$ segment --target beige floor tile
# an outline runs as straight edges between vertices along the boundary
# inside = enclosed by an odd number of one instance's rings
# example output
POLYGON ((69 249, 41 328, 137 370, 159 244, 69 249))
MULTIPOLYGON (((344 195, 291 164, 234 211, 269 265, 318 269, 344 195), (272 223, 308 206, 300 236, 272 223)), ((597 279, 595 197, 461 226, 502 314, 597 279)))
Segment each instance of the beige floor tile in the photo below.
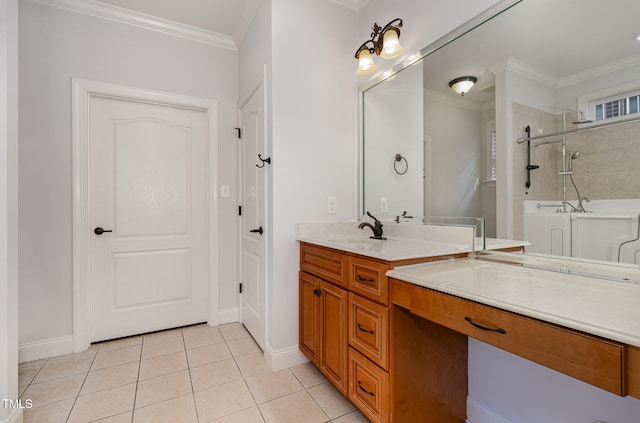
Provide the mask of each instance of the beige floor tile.
POLYGON ((63 377, 86 373, 89 369, 94 359, 93 357, 84 357, 76 359, 58 360, 51 359, 45 364, 34 379, 32 383, 37 383, 63 377))
POLYGON ((19 363, 19 369, 26 368, 30 368, 35 367, 40 368, 49 360, 46 358, 42 359, 25 362, 19 363))
POLYGON ((176 398, 146 407, 135 409, 134 414, 133 423, 197 423, 198 419, 194 403, 193 394, 188 395, 176 398))
POLYGON ((290 369, 302 384, 306 388, 323 383, 328 381, 324 375, 320 372, 316 366, 309 362, 296 366, 290 368, 290 369))
POLYGON ((227 344, 233 356, 239 356, 260 351, 261 350, 257 343, 250 337, 246 338, 241 338, 232 340, 227 342, 227 344))
POLYGON ((331 421, 334 423, 370 423, 369 419, 364 416, 360 411, 357 410, 333 420, 331 421))
POLYGON ((23 415, 23 423, 65 423, 76 398, 72 398, 61 401, 55 402, 40 406, 36 406, 32 408, 25 409, 23 415))
POLYGON ((328 421, 328 417, 320 408, 312 398, 306 391, 301 391, 276 399, 260 405, 259 408, 266 422, 267 423, 323 423, 328 421))
POLYGON ((159 340, 164 340, 177 337, 182 337, 182 328, 176 328, 168 330, 155 332, 143 335, 143 343, 161 341, 159 340))
POLYGON ((255 403, 248 388, 243 380, 238 380, 201 391, 195 393, 196 406, 200 420, 206 422, 255 406, 255 403))
POLYGON ((133 410, 128 412, 108 417, 103 419, 95 420, 91 423, 131 423, 133 414, 133 410))
POLYGON ((205 329, 212 328, 216 328, 217 330, 217 326, 210 326, 206 323, 202 323, 198 324, 195 324, 187 326, 185 326, 181 328, 182 330, 183 336, 188 333, 195 332, 205 329))
POLYGON ((85 378, 85 374, 81 374, 29 385, 22 395, 23 400, 30 399, 35 407, 49 403, 71 398, 75 398, 78 394, 85 378))
POLYGON ((181 336, 174 338, 166 339, 153 342, 145 342, 142 349, 142 360, 147 359, 159 356, 173 353, 185 350, 184 342, 181 336))
POLYGON ((95 344, 98 347, 98 351, 101 352, 109 351, 117 349, 129 347, 142 344, 142 336, 133 336, 131 337, 121 338, 116 340, 106 341, 95 344))
POLYGON ((249 337, 251 336, 244 326, 239 323, 230 323, 223 325, 219 326, 219 328, 226 341, 242 338, 249 337))
POLYGON ((231 354, 225 342, 218 344, 210 345, 190 350, 187 351, 187 355, 189 367, 195 367, 214 362, 226 359, 231 358, 231 354))
POLYGON ((136 396, 135 409, 140 408, 160 402, 186 395, 192 393, 191 381, 188 370, 184 370, 179 372, 173 373, 142 381, 139 382, 136 396))
POLYGON ((330 383, 328 382, 314 386, 308 390, 308 392, 320 406, 329 417, 333 419, 355 410, 355 406, 330 383))
POLYGON ((286 369, 271 373, 266 373, 245 379, 248 386, 258 404, 302 390, 303 386, 298 381, 290 370, 286 369))
POLYGON ((263 419, 261 414, 257 407, 253 407, 246 409, 228 416, 213 420, 211 423, 264 423, 264 419, 263 419))
POLYGON ((241 372, 245 378, 253 376, 264 373, 269 373, 271 371, 266 362, 262 351, 253 353, 241 356, 234 358, 241 372))
POLYGON ((68 419, 68 423, 83 423, 105 418, 133 410, 136 385, 135 383, 89 394, 79 396, 68 419))
POLYGON ((120 365, 133 362, 139 361, 140 357, 141 345, 136 345, 130 347, 122 348, 98 353, 91 368, 92 370, 96 370, 120 365))
POLYGON ((139 380, 143 380, 187 369, 187 361, 185 352, 179 352, 160 356, 147 360, 143 360, 140 364, 139 380))
POLYGON ((89 358, 94 358, 98 350, 97 347, 91 346, 88 349, 79 353, 72 353, 64 355, 53 357, 47 360, 47 364, 53 363, 74 361, 83 360, 89 358))
POLYGON ((189 369, 190 370, 192 383, 194 391, 198 391, 235 380, 241 379, 242 376, 234 360, 232 359, 228 359, 189 369))
POLYGON ((187 331, 189 332, 183 331, 184 342, 187 349, 192 349, 208 345, 224 342, 224 339, 220 331, 217 327, 210 327, 206 326, 197 330, 187 331))
POLYGON ((90 371, 81 390, 82 395, 116 387, 136 382, 138 378, 139 362, 134 362, 98 370, 90 371))
POLYGON ((33 380, 40 369, 39 367, 22 367, 24 368, 19 367, 18 372, 18 386, 20 387, 29 385, 33 380))

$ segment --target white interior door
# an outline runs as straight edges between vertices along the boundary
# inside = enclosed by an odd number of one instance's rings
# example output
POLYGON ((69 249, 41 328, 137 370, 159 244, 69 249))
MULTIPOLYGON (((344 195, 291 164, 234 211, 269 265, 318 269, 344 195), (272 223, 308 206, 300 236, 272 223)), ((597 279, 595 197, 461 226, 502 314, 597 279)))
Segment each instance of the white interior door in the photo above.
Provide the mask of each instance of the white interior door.
POLYGON ((208 321, 209 294, 207 193, 208 167, 208 129, 205 111, 122 99, 92 96, 89 105, 89 185, 91 238, 90 242, 91 342, 201 322, 208 321))
POLYGON ((241 132, 242 136, 240 157, 241 163, 241 200, 242 212, 240 241, 241 245, 241 279, 243 286, 241 298, 241 318, 243 323, 263 350, 264 349, 265 331, 265 239, 270 228, 266 227, 265 216, 265 177, 270 165, 263 163, 258 159, 258 153, 265 159, 264 92, 262 83, 241 109, 241 132), (255 165, 265 166, 260 168, 255 165))

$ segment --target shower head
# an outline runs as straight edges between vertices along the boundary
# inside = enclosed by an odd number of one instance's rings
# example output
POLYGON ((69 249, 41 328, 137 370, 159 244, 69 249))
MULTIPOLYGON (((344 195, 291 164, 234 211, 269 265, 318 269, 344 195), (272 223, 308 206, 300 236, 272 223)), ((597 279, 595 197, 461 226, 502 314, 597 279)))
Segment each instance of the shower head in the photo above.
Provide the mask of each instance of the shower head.
POLYGON ((568 171, 571 172, 572 172, 572 161, 578 158, 579 158, 580 154, 578 151, 574 151, 576 152, 571 152, 570 154, 568 166, 568 171))

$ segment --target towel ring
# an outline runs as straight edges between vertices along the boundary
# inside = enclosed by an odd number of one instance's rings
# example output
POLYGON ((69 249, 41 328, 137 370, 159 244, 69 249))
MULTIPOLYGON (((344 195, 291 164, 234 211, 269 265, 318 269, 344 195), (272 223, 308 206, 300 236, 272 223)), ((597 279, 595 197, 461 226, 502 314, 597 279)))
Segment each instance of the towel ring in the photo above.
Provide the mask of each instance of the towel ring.
POLYGON ((400 154, 396 154, 393 166, 394 168, 395 173, 399 175, 404 175, 408 170, 408 163, 405 157, 404 157, 400 154), (404 161, 404 169, 403 171, 399 171, 397 165, 398 167, 398 163, 402 163, 400 162, 404 161))

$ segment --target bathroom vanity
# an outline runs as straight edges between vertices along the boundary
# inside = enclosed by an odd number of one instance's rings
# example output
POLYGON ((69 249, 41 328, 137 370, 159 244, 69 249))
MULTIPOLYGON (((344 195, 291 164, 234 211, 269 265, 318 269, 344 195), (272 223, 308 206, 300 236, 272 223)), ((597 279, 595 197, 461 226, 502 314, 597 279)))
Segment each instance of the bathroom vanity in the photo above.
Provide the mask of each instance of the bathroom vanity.
MULTIPOLYGON (((422 252, 417 251, 420 241, 407 239, 411 253, 399 251, 402 239, 392 238, 386 251, 383 243, 373 244, 361 235, 331 236, 300 232, 300 349, 340 391, 344 394, 373 422, 423 422, 427 415, 432 422, 462 422, 466 419, 468 347, 467 337, 472 337, 620 396, 640 398, 640 313, 634 305, 640 303, 640 287, 632 281, 622 282, 577 275, 573 273, 592 274, 602 271, 619 279, 630 279, 626 268, 619 274, 596 268, 587 261, 564 261, 564 273, 548 270, 559 264, 545 258, 518 254, 485 254, 470 258, 463 244, 439 242, 424 242, 422 252)), ((523 250, 523 244, 494 243, 505 250, 523 250)))

